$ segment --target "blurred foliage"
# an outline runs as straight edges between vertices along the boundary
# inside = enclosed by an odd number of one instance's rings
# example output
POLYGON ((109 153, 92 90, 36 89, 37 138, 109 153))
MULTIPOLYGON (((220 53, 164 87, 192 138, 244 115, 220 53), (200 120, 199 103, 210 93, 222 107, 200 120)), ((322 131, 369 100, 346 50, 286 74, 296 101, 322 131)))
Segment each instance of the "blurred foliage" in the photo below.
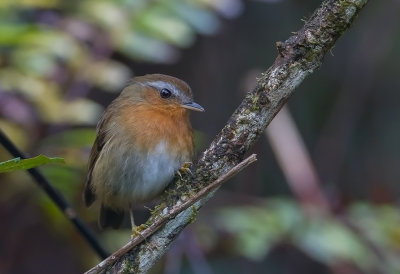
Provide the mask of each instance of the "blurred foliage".
MULTIPOLYGON (((187 62, 197 62, 191 67, 181 63, 181 70, 192 74, 197 86, 209 93, 195 94, 208 103, 202 126, 213 134, 222 126, 242 96, 240 82, 249 70, 265 66, 276 57, 274 41, 285 38, 302 24, 299 18, 310 13, 321 1, 283 1, 281 8, 264 7, 265 3, 276 3, 280 0, 247 1, 247 18, 239 23, 221 27, 224 19, 235 18, 243 9, 241 0, 70 0, 0 0, 0 128, 27 154, 57 156, 65 159, 66 165, 44 165, 39 168, 87 222, 96 227, 98 208, 83 209, 81 193, 89 151, 95 137, 94 127, 104 107, 136 72, 132 64, 148 63, 169 65, 177 61, 182 50, 194 45, 197 35, 209 35, 223 29, 222 36, 196 51, 187 62)), ((341 214, 329 215, 314 209, 306 214, 293 199, 268 199, 263 203, 250 206, 244 203, 236 203, 230 195, 225 202, 236 205, 199 215, 199 220, 192 225, 200 246, 194 253, 191 239, 176 244, 173 259, 180 260, 180 254, 186 254, 192 270, 201 266, 201 254, 208 255, 205 261, 220 273, 264 273, 267 268, 273 273, 294 273, 289 271, 276 271, 263 265, 279 246, 289 244, 329 270, 343 263, 353 265, 362 273, 400 273, 398 256, 400 249, 400 215, 397 206, 367 202, 345 202, 336 197, 341 214), (262 265, 261 271, 251 271, 249 260, 262 265), (246 266, 239 269, 238 262, 246 266)), ((382 186, 398 172, 398 152, 395 148, 400 132, 395 120, 398 100, 396 48, 399 38, 383 40, 375 34, 395 32, 397 24, 365 16, 365 36, 381 41, 374 47, 365 47, 373 43, 359 40, 360 46, 353 49, 354 40, 346 43, 345 36, 335 48, 335 58, 327 58, 324 64, 332 62, 327 71, 319 70, 313 80, 303 83, 306 92, 294 99, 295 116, 308 144, 314 144, 336 99, 341 80, 347 75, 355 82, 373 78, 379 88, 379 96, 368 98, 368 117, 363 117, 364 128, 357 138, 368 140, 344 148, 352 157, 343 164, 346 168, 333 174, 349 177, 331 182, 326 193, 338 191, 335 184, 344 184, 353 193, 367 191, 366 183, 372 180, 377 188, 370 191, 386 203, 391 200, 380 197, 393 193, 382 186), (370 66, 360 61, 371 59, 370 51, 375 48, 393 63, 378 68, 372 78, 363 72, 370 66), (358 66, 348 70, 362 76, 358 78, 346 71, 347 62, 358 66), (373 145, 380 133, 385 136, 379 147, 373 145), (394 45, 389 52, 381 45, 394 45), (364 169, 354 169, 354 165, 364 165, 364 169), (379 30, 370 34, 373 25, 379 30)), ((0 230, 4 264, 0 259, 0 272, 9 273, 3 269, 14 258, 30 258, 24 262, 35 273, 45 273, 38 270, 42 264, 49 268, 54 256, 62 258, 64 265, 54 266, 58 273, 78 273, 97 262, 95 255, 52 202, 32 183, 25 172, 1 173, 0 210, 0 230), (67 268, 75 258, 81 271, 72 271, 67 268), (52 241, 58 250, 43 251, 52 241), (67 249, 68 258, 58 254, 67 249), (27 242, 37 239, 38 243, 27 242)), ((257 174, 246 174, 235 193, 251 196, 274 195, 288 190, 270 151, 263 144, 258 147, 260 159, 266 161, 257 174)), ((109 250, 114 250, 129 238, 128 231, 105 231, 100 235, 109 250)), ((395 4, 375 1, 371 13, 375 13, 384 5, 390 6, 389 10, 382 9, 382 19, 390 18, 388 11, 396 12, 395 4)), ((196 132, 196 147, 204 147, 210 137, 202 132, 196 132)), ((360 124, 347 124, 348 115, 344 115, 343 128, 363 128, 360 124)), ((363 36, 355 23, 350 37, 363 36)), ((11 157, 0 146, 0 162, 11 157)), ((331 166, 332 156, 324 152, 321 157, 331 166)), ((363 100, 352 99, 349 104, 366 104, 363 100)), ((342 273, 333 271, 302 273, 342 273)), ((165 270, 172 262, 165 259, 165 270)), ((18 260, 13 266, 24 266, 18 260)), ((330 149, 341 152, 333 144, 330 149)), ((357 21, 364 20, 365 11, 357 21)), ((351 87, 345 94, 358 89, 351 87)))
MULTIPOLYGON (((104 108, 100 99, 101 94, 120 92, 135 72, 127 65, 130 61, 168 64, 178 61, 180 49, 189 47, 194 43, 197 34, 208 35, 215 33, 220 25, 221 17, 235 17, 235 11, 229 15, 223 12, 239 5, 241 0, 188 0, 156 1, 94 0, 72 1, 46 0, 0 0, 0 128, 25 152, 63 157, 67 165, 49 165, 41 167, 41 171, 78 211, 82 211, 85 219, 95 223, 97 218, 96 208, 82 210, 81 191, 85 177, 88 154, 95 137, 94 127, 104 108)), ((70 229, 64 229, 66 221, 64 216, 41 191, 32 187, 29 177, 16 173, 6 173, 0 177, 7 185, 2 184, 0 203, 8 203, 24 193, 29 193, 30 201, 36 204, 53 229, 67 238, 75 235, 70 229)), ((10 160, 3 165, 8 168, 28 168, 48 162, 59 162, 59 158, 46 158, 40 156, 30 160, 10 160)), ((9 155, 0 148, 0 160, 9 159, 9 155)), ((83 263, 92 262, 85 256, 79 256, 83 263)), ((115 235, 109 246, 115 249, 115 235)))
POLYGON ((306 215, 299 204, 289 199, 267 199, 263 204, 248 206, 228 207, 220 209, 217 215, 215 216, 219 229, 230 233, 234 242, 234 248, 236 252, 252 260, 262 261, 275 246, 284 242, 290 243, 317 261, 330 266, 334 266, 344 262, 350 263, 356 266, 364 273, 400 273, 400 264, 398 257, 400 250, 399 232, 400 222, 400 213, 397 207, 386 205, 375 205, 361 202, 352 204, 344 213, 337 216, 326 214, 313 207, 312 215, 306 215))
MULTIPOLYGON (((87 151, 81 149, 92 145, 94 136, 94 129, 70 130, 74 126, 93 126, 97 121, 104 107, 88 96, 91 91, 119 92, 133 74, 131 68, 113 56, 119 54, 125 58, 149 62, 167 63, 174 62, 179 55, 178 48, 188 47, 193 44, 196 34, 212 34, 218 29, 220 22, 218 14, 225 16, 222 12, 229 4, 237 1, 178 0, 170 1, 121 1, 106 0, 62 1, 38 0, 22 1, 1 1, 0 9, 0 127, 20 146, 25 150, 40 141, 43 145, 36 149, 65 157, 69 166, 83 167, 87 156, 87 151)), ((56 175, 67 173, 58 167, 47 167, 52 170, 49 174, 57 180, 66 177, 56 175)))
POLYGON ((55 157, 50 158, 43 155, 40 155, 33 158, 26 159, 22 159, 19 157, 6 161, 2 162, 0 162, 0 173, 6 172, 10 172, 20 170, 24 170, 33 168, 44 164, 53 163, 65 163, 63 158, 55 157))
MULTIPOLYGON (((203 0, 191 1, 130 1, 90 0, 66 2, 62 1, 1 1, 0 10, 0 93, 13 93, 4 95, 2 105, 9 105, 12 100, 17 100, 20 108, 26 103, 34 107, 25 111, 45 123, 94 124, 97 120, 102 109, 96 102, 85 98, 91 88, 116 92, 122 88, 133 73, 126 65, 109 57, 117 53, 136 60, 169 63, 175 61, 179 54, 175 47, 188 47, 193 43, 196 33, 205 34, 212 34, 218 29, 219 23, 216 11, 231 1, 216 1, 212 2, 203 0)), ((17 114, 15 108, 3 107, 1 115, 10 116, 16 123, 31 122, 17 114)))

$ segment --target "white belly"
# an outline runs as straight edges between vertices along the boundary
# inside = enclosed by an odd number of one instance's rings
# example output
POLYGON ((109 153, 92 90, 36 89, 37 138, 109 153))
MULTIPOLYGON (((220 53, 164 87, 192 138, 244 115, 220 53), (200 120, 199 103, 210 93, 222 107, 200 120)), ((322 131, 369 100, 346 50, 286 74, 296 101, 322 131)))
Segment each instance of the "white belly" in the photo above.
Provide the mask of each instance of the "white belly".
POLYGON ((167 143, 163 141, 158 144, 152 151, 145 153, 132 150, 126 150, 121 146, 108 151, 107 155, 101 155, 107 157, 110 166, 107 172, 102 173, 106 175, 102 178, 93 178, 95 192, 99 199, 103 201, 108 206, 116 208, 127 208, 134 204, 142 203, 151 200, 163 191, 168 184, 173 178, 175 171, 179 169, 185 161, 189 161, 188 156, 184 155, 174 155, 168 152, 168 147, 167 143))
POLYGON ((140 156, 141 160, 139 162, 137 159, 139 155, 134 155, 126 160, 125 168, 123 171, 125 175, 122 184, 121 191, 127 194, 126 199, 131 199, 139 203, 153 198, 162 191, 173 178, 175 171, 179 169, 182 163, 174 156, 168 153, 166 144, 163 142, 158 144, 152 152, 140 156))

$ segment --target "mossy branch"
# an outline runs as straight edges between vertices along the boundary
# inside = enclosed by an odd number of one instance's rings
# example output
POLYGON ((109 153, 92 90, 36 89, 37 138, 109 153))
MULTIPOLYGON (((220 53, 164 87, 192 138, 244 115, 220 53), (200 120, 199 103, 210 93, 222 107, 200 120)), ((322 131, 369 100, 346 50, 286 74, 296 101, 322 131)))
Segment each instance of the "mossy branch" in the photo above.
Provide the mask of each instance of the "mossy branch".
MULTIPOLYGON (((271 67, 259 78, 256 87, 247 94, 241 104, 232 115, 226 125, 203 154, 194 168, 193 178, 184 178, 184 183, 174 184, 168 191, 164 199, 164 206, 156 208, 147 224, 155 223, 167 211, 183 201, 178 198, 187 195, 192 196, 218 178, 227 173, 242 160, 245 154, 256 141, 273 118, 294 92, 295 88, 309 75, 321 65, 324 57, 331 49, 337 40, 351 24, 368 0, 325 0, 299 31, 284 42, 277 42, 278 55, 271 67)), ((105 261, 96 266, 90 273, 97 273, 109 271, 113 273, 146 273, 166 251, 169 245, 175 238, 193 219, 193 211, 197 211, 213 194, 216 188, 211 193, 199 200, 158 229, 157 232, 130 250, 124 250, 124 253, 110 264, 105 261)))
POLYGON ((181 198, 179 203, 174 204, 172 207, 159 213, 154 221, 150 222, 144 230, 140 231, 140 235, 137 236, 106 259, 100 264, 88 271, 87 274, 98 273, 102 271, 104 267, 110 265, 116 261, 127 252, 142 242, 147 238, 156 232, 159 228, 185 210, 190 209, 192 210, 192 214, 190 222, 194 220, 198 209, 195 203, 207 196, 223 183, 249 165, 256 161, 256 155, 253 154, 234 167, 229 171, 210 184, 206 186, 196 193, 191 197, 181 198))

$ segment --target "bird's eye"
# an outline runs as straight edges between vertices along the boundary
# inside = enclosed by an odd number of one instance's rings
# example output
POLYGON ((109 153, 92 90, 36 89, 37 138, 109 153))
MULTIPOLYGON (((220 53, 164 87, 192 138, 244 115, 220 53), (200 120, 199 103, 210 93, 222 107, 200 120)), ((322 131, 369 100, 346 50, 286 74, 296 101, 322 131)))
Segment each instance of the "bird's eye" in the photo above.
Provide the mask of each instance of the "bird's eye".
POLYGON ((165 99, 166 98, 167 98, 171 97, 172 93, 169 89, 163 88, 162 90, 161 88, 160 95, 161 97, 165 99))

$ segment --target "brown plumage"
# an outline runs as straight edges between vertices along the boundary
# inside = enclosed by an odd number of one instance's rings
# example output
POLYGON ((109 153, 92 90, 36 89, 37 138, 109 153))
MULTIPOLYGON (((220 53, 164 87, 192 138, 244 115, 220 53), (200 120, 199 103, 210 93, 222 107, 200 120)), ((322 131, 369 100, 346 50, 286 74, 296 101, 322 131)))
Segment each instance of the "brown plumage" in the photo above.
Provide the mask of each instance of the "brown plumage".
POLYGON ((118 229, 123 219, 124 211, 130 210, 133 205, 151 200, 161 193, 172 179, 175 173, 184 163, 192 160, 193 154, 193 139, 192 130, 189 120, 189 110, 205 111, 201 106, 193 102, 191 88, 184 82, 174 77, 158 74, 152 74, 134 78, 129 86, 122 91, 119 97, 115 99, 105 111, 97 127, 97 136, 90 154, 87 179, 84 192, 84 203, 89 207, 97 198, 101 203, 99 222, 101 228, 109 226, 118 229))

